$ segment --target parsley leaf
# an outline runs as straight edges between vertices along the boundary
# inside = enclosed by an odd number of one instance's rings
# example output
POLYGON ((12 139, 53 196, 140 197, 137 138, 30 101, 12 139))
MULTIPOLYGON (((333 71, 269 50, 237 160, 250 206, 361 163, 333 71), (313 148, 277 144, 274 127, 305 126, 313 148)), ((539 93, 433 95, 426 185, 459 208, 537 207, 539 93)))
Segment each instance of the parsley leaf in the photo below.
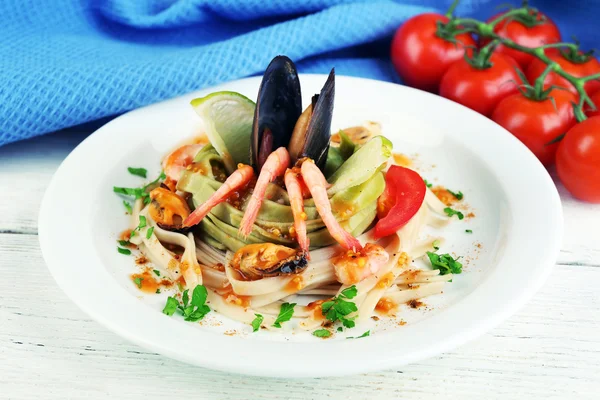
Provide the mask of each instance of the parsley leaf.
POLYGON ((264 318, 261 314, 255 314, 255 318, 254 319, 251 323, 253 330, 253 332, 257 332, 259 330, 264 318))
POLYGON ((136 228, 132 230, 130 234, 130 238, 131 238, 136 235, 136 231, 140 231, 142 229, 147 226, 147 221, 145 216, 139 215, 139 224, 136 228))
MULTIPOLYGON (((160 181, 166 178, 164 171, 161 171, 160 175, 155 180, 140 188, 130 188, 113 186, 113 192, 127 196, 131 196, 137 199, 142 199, 145 205, 149 204, 151 200, 149 196, 148 189, 155 185, 160 181)), ((145 178, 146 176, 146 170, 142 168, 128 168, 129 172, 135 175, 141 176, 145 178), (144 171, 144 175, 142 176, 141 173, 142 169, 144 171), (138 174, 131 171, 133 170, 140 173, 138 174)), ((124 205, 131 214, 130 204, 124 201, 124 205)))
POLYGON ((470 233, 470 234, 474 232, 470 229, 465 230, 466 233, 470 233))
POLYGON ((273 325, 273 327, 280 328, 281 328, 281 323, 284 322, 289 321, 292 317, 294 312, 294 308, 296 305, 296 303, 286 303, 288 302, 281 304, 280 312, 273 325))
POLYGON ((342 332, 343 330, 343 328, 342 327, 338 327, 337 330, 338 332, 342 332))
POLYGON ((163 312, 168 315, 173 315, 177 308, 182 314, 185 321, 194 322, 200 320, 212 310, 205 303, 207 296, 207 289, 202 285, 198 285, 193 289, 191 303, 189 297, 189 290, 187 289, 183 292, 182 297, 183 306, 181 305, 177 299, 169 296, 163 312))
POLYGON ((151 227, 147 230, 146 235, 146 239, 150 239, 153 233, 154 229, 154 227, 151 227))
POLYGON ((124 205, 126 209, 128 214, 131 214, 132 212, 132 208, 130 203, 124 200, 123 201, 123 205, 124 205))
POLYGON ((173 297, 169 296, 166 303, 165 307, 164 307, 162 312, 168 316, 172 316, 175 312, 179 306, 179 303, 177 299, 173 297))
POLYGON ((146 178, 147 176, 147 170, 144 168, 138 168, 128 167, 128 172, 133 175, 140 176, 138 177, 146 178))
POLYGON ((153 271, 156 275, 160 277, 160 271, 155 269, 153 271))
POLYGON ((142 288, 142 281, 145 279, 138 277, 134 279, 133 278, 134 283, 139 287, 137 288, 142 288))
POLYGON ((430 188, 432 187, 432 184, 430 183, 425 179, 423 179, 424 182, 427 187, 430 188))
POLYGON ((464 216, 462 212, 455 210, 449 207, 446 207, 444 210, 445 213, 450 217, 457 215, 458 219, 461 220, 465 217, 464 216))
POLYGON ((355 285, 353 285, 343 290, 340 295, 343 297, 350 299, 354 298, 357 294, 357 289, 355 285))
POLYGON ((127 255, 131 255, 131 251, 128 249, 123 248, 119 247, 117 247, 119 253, 122 254, 127 255))
POLYGON ((118 240, 119 245, 122 246, 127 246, 131 244, 129 241, 123 240, 118 240))
POLYGON ((343 290, 339 295, 328 301, 324 302, 321 306, 321 311, 329 321, 335 322, 340 321, 345 327, 350 328, 355 326, 354 318, 348 318, 347 316, 352 313, 357 311, 358 309, 355 303, 345 300, 354 298, 357 294, 357 289, 354 285, 343 290))
POLYGON ((203 307, 206 301, 207 297, 207 290, 205 286, 201 285, 197 285, 194 289, 192 294, 191 305, 198 307, 203 307))
POLYGON ((427 252, 427 255, 434 269, 440 269, 440 275, 444 275, 449 273, 456 274, 460 274, 462 271, 462 263, 458 262, 458 258, 454 259, 451 255, 447 254, 439 255, 435 253, 431 252, 427 252))
POLYGON ((182 297, 183 307, 187 307, 189 302, 189 290, 187 289, 183 292, 182 297))
POLYGON ((137 199, 141 198, 145 195, 147 195, 147 193, 145 193, 144 188, 134 188, 116 187, 117 186, 113 187, 113 191, 116 193, 134 197, 137 199))
POLYGON ((361 335, 356 337, 348 337, 345 339, 355 339, 362 338, 370 336, 370 330, 369 330, 365 332, 361 335))
POLYGON ((321 329, 315 330, 312 334, 317 337, 323 338, 327 338, 331 336, 333 334, 328 330, 323 328, 321 329))
POLYGON ((464 196, 462 192, 460 191, 457 193, 452 191, 448 189, 446 189, 449 193, 453 195, 457 200, 462 200, 464 196))

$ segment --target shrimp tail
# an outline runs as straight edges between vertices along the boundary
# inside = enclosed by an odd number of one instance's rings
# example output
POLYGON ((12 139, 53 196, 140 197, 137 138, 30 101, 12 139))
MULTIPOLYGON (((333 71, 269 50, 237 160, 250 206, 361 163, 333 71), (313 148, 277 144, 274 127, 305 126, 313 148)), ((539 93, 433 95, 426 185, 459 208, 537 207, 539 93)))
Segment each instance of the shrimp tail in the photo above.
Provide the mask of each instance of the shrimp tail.
POLYGON ((294 220, 294 226, 296 238, 301 250, 306 254, 306 258, 310 261, 309 246, 309 239, 307 235, 306 220, 306 213, 304 212, 304 208, 302 192, 302 185, 299 176, 300 171, 296 168, 292 169, 288 169, 285 174, 284 179, 286 187, 290 200, 290 204, 294 220))
POLYGON ((184 220, 183 225, 185 227, 191 227, 197 224, 209 213, 212 208, 226 200, 233 192, 240 189, 250 181, 254 175, 252 166, 240 164, 237 170, 232 173, 221 186, 207 200, 198 207, 184 220))

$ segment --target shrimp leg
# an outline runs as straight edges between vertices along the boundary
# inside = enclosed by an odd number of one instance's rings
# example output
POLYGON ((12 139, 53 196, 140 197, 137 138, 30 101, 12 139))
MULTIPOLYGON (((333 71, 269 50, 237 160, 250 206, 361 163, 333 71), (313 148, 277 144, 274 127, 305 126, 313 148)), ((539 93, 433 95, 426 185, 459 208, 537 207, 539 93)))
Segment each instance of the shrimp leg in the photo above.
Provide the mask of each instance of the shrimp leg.
POLYGON ((248 165, 239 164, 238 169, 231 174, 222 185, 211 197, 192 212, 183 222, 184 227, 190 227, 197 224, 209 213, 212 208, 226 200, 233 192, 240 189, 252 179, 254 175, 252 167, 248 165))
POLYGON ((240 226, 239 233, 246 238, 252 230, 252 227, 258 215, 268 184, 273 181, 276 177, 281 176, 290 164, 290 157, 286 148, 280 147, 268 156, 262 167, 253 192, 240 226))
POLYGON ((323 174, 313 161, 309 159, 303 162, 301 168, 302 177, 307 185, 315 203, 317 210, 332 237, 342 246, 346 249, 357 252, 362 250, 362 246, 359 241, 341 227, 332 213, 331 206, 326 190, 327 182, 323 174))

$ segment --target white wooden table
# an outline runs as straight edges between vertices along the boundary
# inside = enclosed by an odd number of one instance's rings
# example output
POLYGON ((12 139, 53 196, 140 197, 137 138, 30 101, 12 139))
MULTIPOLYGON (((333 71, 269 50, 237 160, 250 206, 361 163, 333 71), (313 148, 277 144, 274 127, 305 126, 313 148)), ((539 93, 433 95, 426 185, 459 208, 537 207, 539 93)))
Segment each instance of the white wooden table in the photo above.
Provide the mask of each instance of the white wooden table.
POLYGON ((479 339, 441 356, 395 370, 341 378, 293 380, 257 378, 221 373, 190 366, 144 350, 110 332, 88 317, 60 291, 47 270, 40 252, 37 234, 37 217, 42 196, 57 166, 87 134, 72 131, 0 148, 0 399, 146 399, 153 398, 262 399, 314 399, 332 398, 355 399, 524 399, 600 399, 600 207, 577 202, 560 186, 565 218, 565 233, 563 245, 556 267, 545 285, 527 306, 500 326, 479 339))

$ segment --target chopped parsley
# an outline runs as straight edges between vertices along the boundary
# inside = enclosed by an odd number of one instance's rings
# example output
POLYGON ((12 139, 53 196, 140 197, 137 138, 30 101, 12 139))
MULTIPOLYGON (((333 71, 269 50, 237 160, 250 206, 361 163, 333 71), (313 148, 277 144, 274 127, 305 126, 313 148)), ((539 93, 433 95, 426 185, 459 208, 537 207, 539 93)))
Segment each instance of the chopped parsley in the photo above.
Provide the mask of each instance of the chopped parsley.
POLYGON ((264 317, 260 314, 255 314, 255 318, 254 319, 251 323, 252 329, 253 327, 253 332, 257 332, 259 330, 264 319, 264 317))
POLYGON ((457 200, 462 200, 464 196, 462 192, 460 191, 457 193, 452 191, 448 189, 446 189, 449 193, 453 195, 457 200))
POLYGON ((288 302, 281 304, 280 312, 273 325, 273 327, 280 328, 281 328, 281 323, 284 322, 289 321, 292 317, 294 312, 294 308, 296 305, 296 303, 286 303, 288 302))
POLYGON ((435 251, 439 250, 440 242, 439 240, 434 240, 432 243, 432 247, 433 247, 435 251))
POLYGON ((163 311, 164 314, 171 316, 178 310, 180 311, 183 316, 185 321, 195 322, 200 320, 212 310, 205 304, 207 297, 207 290, 205 286, 201 285, 197 285, 192 292, 191 302, 189 296, 189 290, 187 289, 183 292, 182 299, 183 304, 182 306, 176 298, 169 296, 163 311))
POLYGON ((343 330, 343 328, 342 327, 338 327, 337 330, 338 332, 342 332, 343 330))
POLYGON ((369 330, 365 332, 361 335, 356 337, 348 337, 345 339, 355 339, 362 338, 370 336, 370 330, 369 330))
POLYGON ((354 318, 349 318, 346 316, 358 310, 356 304, 346 300, 354 298, 357 294, 357 290, 355 285, 350 287, 343 290, 339 295, 328 301, 324 302, 321 306, 323 315, 330 321, 335 322, 339 321, 342 322, 343 326, 347 328, 353 328, 355 325, 354 318))
POLYGON ((138 177, 146 178, 147 176, 147 170, 144 168, 138 168, 128 167, 128 172, 133 175, 140 176, 138 177))
POLYGON ((430 184, 426 179, 423 179, 424 183, 425 183, 426 187, 431 188, 432 186, 431 182, 430 184))
MULTIPOLYGON (((144 186, 140 188, 130 188, 113 186, 113 192, 127 196, 130 196, 136 199, 142 199, 145 206, 151 202, 148 191, 149 188, 155 185, 160 181, 167 177, 162 170, 158 178, 144 186)), ((144 171, 144 179, 145 177, 146 170, 142 168, 128 168, 129 172, 135 175, 143 176, 132 172, 133 169, 137 172, 144 171)), ((130 207, 131 207, 129 203, 123 202, 128 211, 131 213, 130 207)))
POLYGON ((125 240, 118 240, 119 245, 122 246, 127 246, 131 244, 129 241, 125 240))
POLYGON ((160 276, 161 275, 159 270, 154 269, 153 271, 159 278, 160 276))
POLYGON ((117 247, 119 253, 122 254, 127 255, 131 255, 131 251, 130 250, 125 248, 117 247))
POLYGON ((159 288, 155 290, 157 291, 154 293, 159 294, 161 293, 161 292, 159 288))
POLYGON ((124 200, 123 201, 123 205, 124 205, 126 209, 128 214, 132 214, 132 208, 130 203, 124 200))
POLYGON ((163 313, 169 316, 172 316, 178 308, 179 307, 179 303, 177 299, 173 297, 169 296, 167 299, 166 305, 163 309, 163 313))
POLYGON ((154 229, 154 227, 151 227, 147 230, 146 235, 146 239, 150 239, 153 233, 154 229))
POLYGON ((136 284, 138 288, 142 288, 142 284, 143 278, 138 277, 133 279, 134 283, 136 284))
POLYGON ((440 270, 440 275, 445 275, 450 273, 455 274, 460 274, 462 271, 462 264, 458 260, 458 258, 454 259, 451 255, 447 254, 439 255, 435 253, 431 252, 426 252, 427 255, 431 263, 433 268, 440 270))
POLYGON ((136 228, 131 231, 130 236, 131 237, 135 236, 136 232, 136 231, 140 231, 142 229, 147 226, 147 221, 145 216, 140 215, 139 218, 139 224, 136 228))
POLYGON ((468 230, 465 230, 465 232, 470 234, 474 232, 470 229, 466 229, 468 230))
POLYGON ((314 336, 322 338, 327 338, 331 336, 333 334, 328 330, 323 328, 321 329, 316 330, 311 334, 314 336))
POLYGON ((444 212, 450 217, 451 217, 455 215, 457 216, 459 220, 462 220, 464 217, 463 213, 459 211, 453 209, 449 207, 445 207, 444 212))

